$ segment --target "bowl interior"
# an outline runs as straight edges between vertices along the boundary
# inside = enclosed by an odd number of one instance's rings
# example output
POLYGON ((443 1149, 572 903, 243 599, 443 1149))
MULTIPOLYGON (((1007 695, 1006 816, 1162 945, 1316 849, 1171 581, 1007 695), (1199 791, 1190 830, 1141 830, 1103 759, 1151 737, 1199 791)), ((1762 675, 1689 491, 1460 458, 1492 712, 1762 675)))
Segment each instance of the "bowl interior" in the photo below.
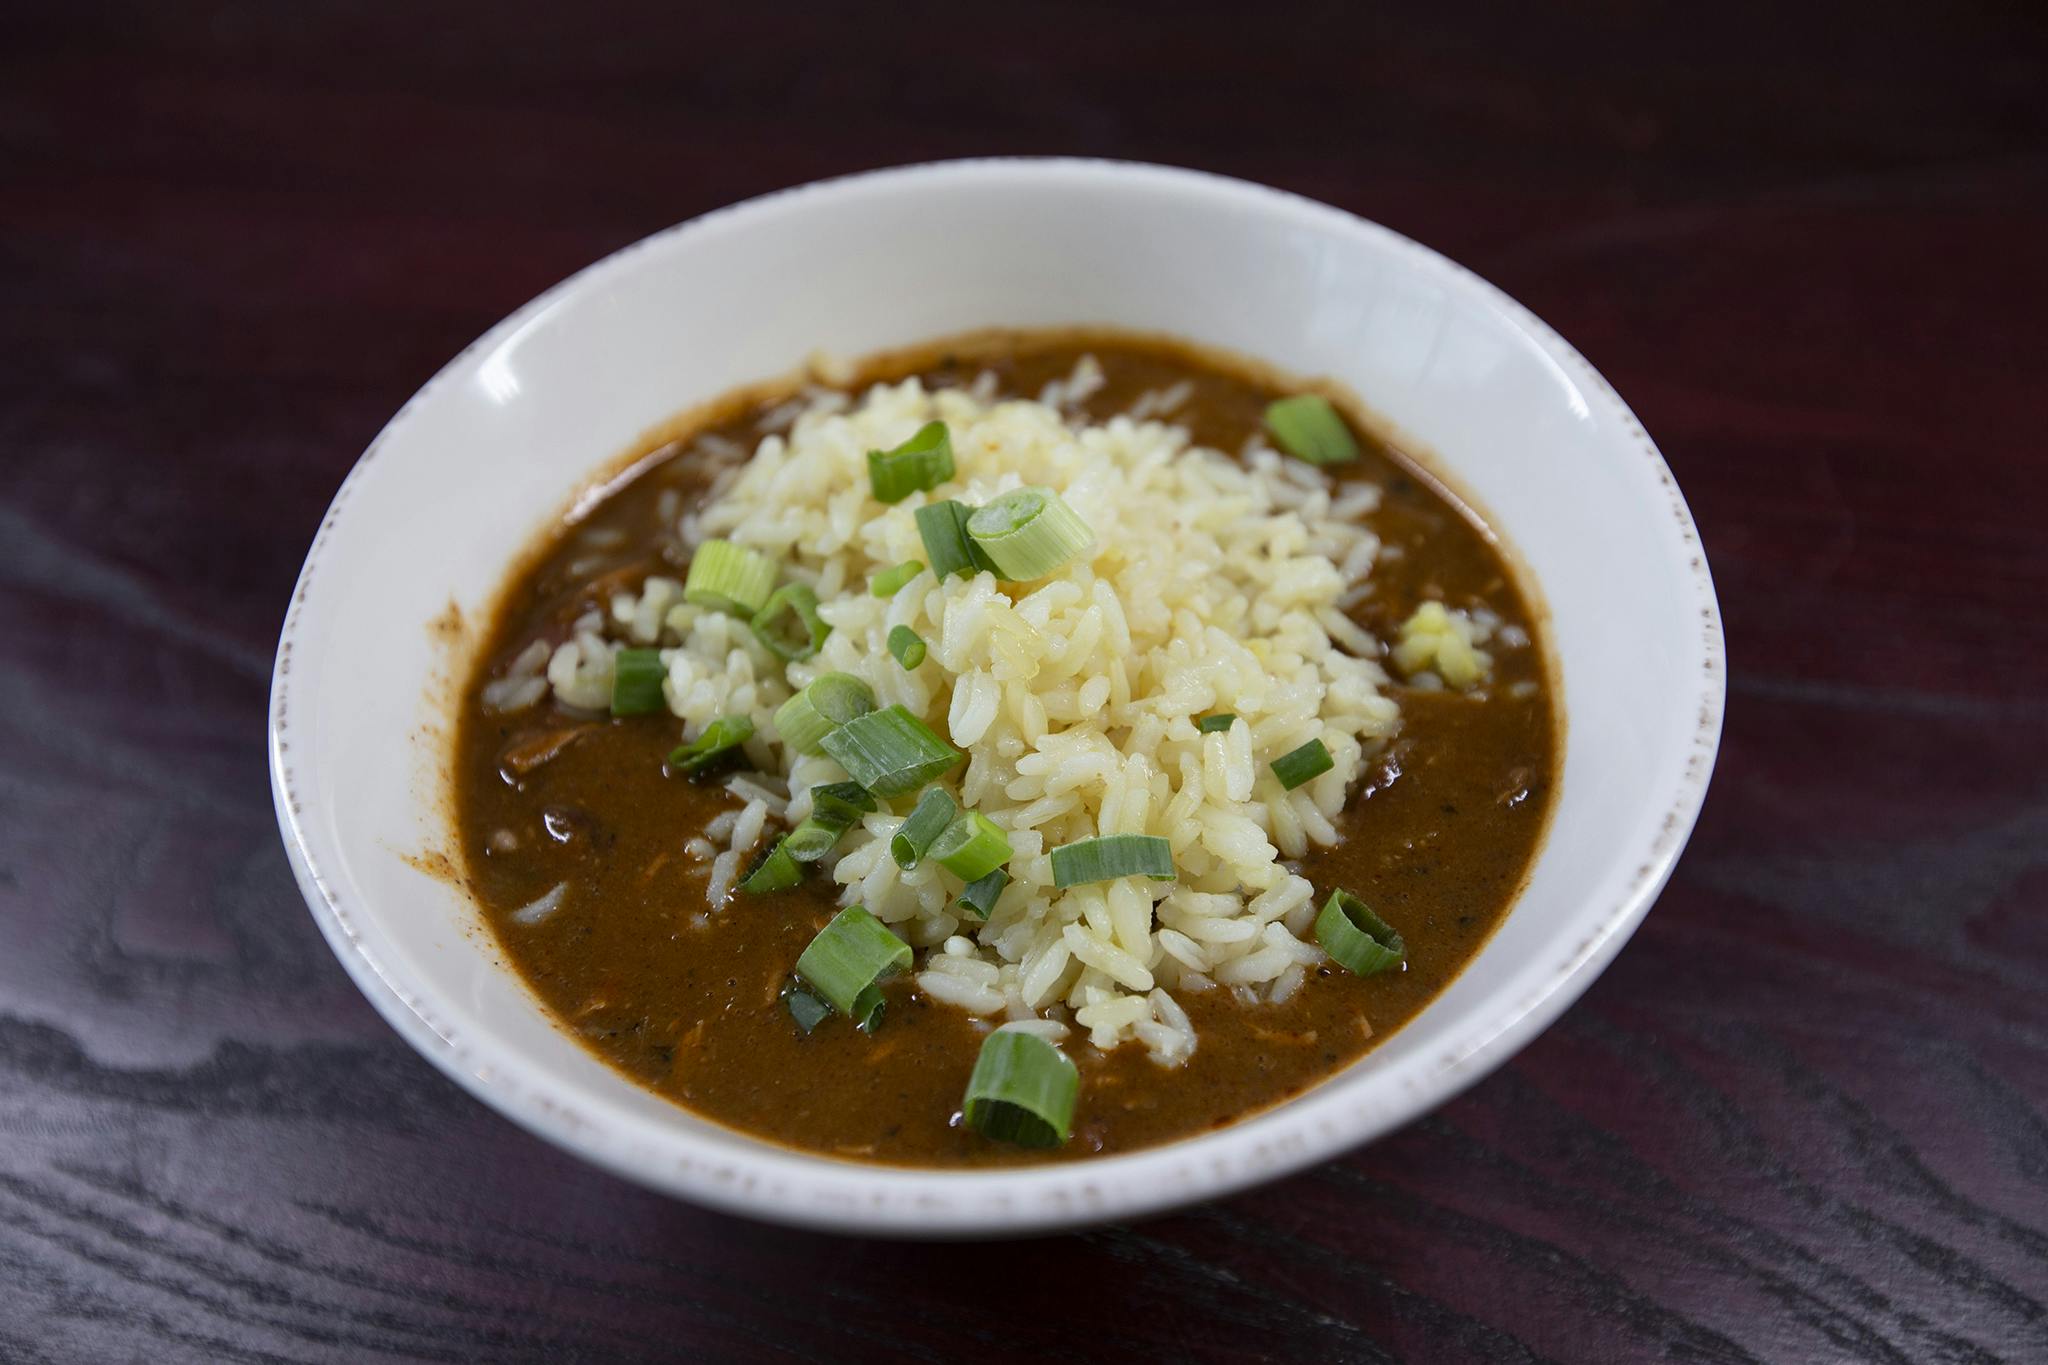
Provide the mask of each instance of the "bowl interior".
POLYGON ((1323 206, 1245 184, 1157 168, 1059 161, 955 163, 832 181, 724 210, 626 249, 532 302, 460 356, 393 419, 338 495, 307 563, 284 633, 273 697, 273 773, 288 844, 315 915, 370 998, 439 1066, 522 1123, 616 1170, 676 1192, 770 1218, 869 1230, 996 1233, 1132 1213, 1236 1187, 1385 1131, 1477 1077, 1555 1015, 1611 957, 1666 877, 1702 795, 1720 725, 1719 623, 1699 546, 1670 474, 1626 408, 1576 354, 1498 291, 1408 240, 1323 206), (1093 324, 1166 332, 1349 385, 1471 495, 1528 568, 1548 611, 1567 717, 1561 796, 1549 838, 1518 907, 1471 967, 1416 1021, 1325 1087, 1233 1129, 1148 1153, 1046 1169, 968 1173, 886 1171, 792 1154, 698 1120, 618 1078, 560 1032, 504 966, 460 888, 430 870, 448 841, 440 758, 457 654, 446 647, 449 604, 479 620, 522 549, 598 470, 654 424, 737 385, 787 372, 816 348, 850 356, 982 327, 1093 324))

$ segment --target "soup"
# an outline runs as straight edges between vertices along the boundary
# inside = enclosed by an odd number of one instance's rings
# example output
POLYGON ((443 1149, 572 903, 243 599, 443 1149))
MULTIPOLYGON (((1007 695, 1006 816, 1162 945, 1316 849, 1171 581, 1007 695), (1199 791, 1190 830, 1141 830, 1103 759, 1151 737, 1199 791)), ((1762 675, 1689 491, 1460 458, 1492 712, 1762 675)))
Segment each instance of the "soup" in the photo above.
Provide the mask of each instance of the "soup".
POLYGON ((1243 364, 1159 340, 1102 333, 1018 333, 964 339, 716 405, 652 439, 623 480, 560 527, 505 591, 464 699, 454 758, 458 833, 469 884, 510 962, 570 1034, 620 1073, 706 1118, 775 1143, 858 1161, 942 1167, 1042 1161, 1132 1150, 1202 1133, 1289 1098, 1342 1069, 1425 1007, 1469 961, 1512 905, 1544 831, 1556 775, 1558 731, 1537 620, 1491 535, 1415 465, 1330 405, 1243 364))

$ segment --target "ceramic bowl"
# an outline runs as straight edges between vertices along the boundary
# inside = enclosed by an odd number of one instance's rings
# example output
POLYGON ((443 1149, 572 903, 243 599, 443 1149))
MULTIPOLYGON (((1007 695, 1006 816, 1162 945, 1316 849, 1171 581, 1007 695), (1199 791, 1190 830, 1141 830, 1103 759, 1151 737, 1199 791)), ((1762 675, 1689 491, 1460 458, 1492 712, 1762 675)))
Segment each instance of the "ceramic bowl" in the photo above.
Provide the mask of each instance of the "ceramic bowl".
POLYGON ((1257 185, 1162 167, 1069 160, 989 160, 908 167, 809 185, 720 210, 650 237, 574 275, 495 326, 413 396, 369 447, 337 494, 302 569, 278 647, 268 734, 276 812, 309 909, 349 973, 390 1023, 433 1064, 515 1122, 613 1172, 703 1204, 774 1221, 897 1236, 998 1236, 1133 1216, 1235 1191, 1328 1158, 1412 1119, 1498 1066, 1568 1006, 1617 953, 1664 883, 1699 811, 1717 745, 1723 696, 1722 643, 1715 596, 1692 520, 1665 462, 1616 392, 1559 336, 1501 292, 1433 251, 1346 212, 1257 185), (1469 968, 1419 1017, 1353 1066, 1303 1096, 1222 1130, 1153 1150, 1026 1169, 956 1172, 871 1167, 777 1148, 699 1119, 615 1075, 558 1028, 498 955, 472 904, 448 875, 444 749, 465 639, 449 607, 476 623, 532 539, 649 427, 736 386, 788 372, 816 349, 847 357, 983 327, 1078 324, 1169 333, 1347 384, 1475 502, 1526 567, 1547 610, 1567 721, 1559 806, 1518 905, 1469 968))

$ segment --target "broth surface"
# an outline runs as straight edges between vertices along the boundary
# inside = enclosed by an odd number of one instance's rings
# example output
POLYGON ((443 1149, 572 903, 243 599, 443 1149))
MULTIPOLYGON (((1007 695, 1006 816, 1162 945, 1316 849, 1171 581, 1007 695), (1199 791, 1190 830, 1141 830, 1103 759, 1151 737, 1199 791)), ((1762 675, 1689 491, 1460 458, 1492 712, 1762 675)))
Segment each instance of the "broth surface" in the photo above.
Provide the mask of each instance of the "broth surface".
MULTIPOLYGON (((621 1073, 709 1119, 798 1148, 864 1161, 923 1166, 1011 1165, 1130 1150, 1202 1133, 1279 1102, 1330 1076, 1413 1017, 1467 964, 1513 903, 1544 832, 1557 767, 1557 729, 1537 622, 1490 535, 1413 466, 1354 422, 1364 454, 1334 476, 1379 484, 1385 496, 1365 523, 1402 554, 1373 568, 1374 591, 1350 615, 1386 642, 1423 599, 1489 609, 1539 643, 1495 652, 1492 682, 1472 695, 1389 686, 1402 709, 1401 731, 1368 766, 1339 823, 1344 841, 1300 860, 1320 899, 1339 886, 1355 891, 1407 939, 1405 968, 1364 979, 1325 965, 1286 1003, 1242 1007, 1222 988, 1180 996, 1200 1039, 1187 1064, 1167 1071, 1134 1043, 1103 1054, 1077 1032, 1064 1045, 1082 1075, 1073 1140, 1057 1151, 1027 1151, 989 1141, 957 1124, 957 1109, 986 1029, 962 1011, 924 999, 907 974, 889 984, 886 1021, 872 1038, 844 1025, 801 1035, 779 999, 798 954, 838 909, 826 878, 771 897, 736 896, 718 913, 706 906, 704 869, 682 847, 714 817, 740 804, 719 786, 664 775, 681 723, 667 714, 588 721, 542 704, 508 717, 485 714, 480 689, 535 638, 560 641, 578 616, 656 571, 677 576, 687 563, 663 506, 701 497, 720 464, 689 444, 706 431, 750 451, 777 419, 780 397, 755 395, 710 412, 664 459, 652 460, 533 560, 504 595, 464 701, 455 754, 458 834, 469 883, 509 960, 573 1036, 621 1073), (574 888, 559 912, 532 926, 509 915, 565 880, 574 888), (557 754, 520 776, 506 768, 506 754, 564 742, 557 754)), ((1080 406, 1097 422, 1122 411, 1141 394, 1189 381, 1192 395, 1172 416, 1202 445, 1238 452, 1282 389, 1171 343, 1108 335, 1021 333, 876 361, 849 388, 916 374, 929 386, 965 384, 992 370, 1004 396, 1032 397, 1091 353, 1108 381, 1080 406)))

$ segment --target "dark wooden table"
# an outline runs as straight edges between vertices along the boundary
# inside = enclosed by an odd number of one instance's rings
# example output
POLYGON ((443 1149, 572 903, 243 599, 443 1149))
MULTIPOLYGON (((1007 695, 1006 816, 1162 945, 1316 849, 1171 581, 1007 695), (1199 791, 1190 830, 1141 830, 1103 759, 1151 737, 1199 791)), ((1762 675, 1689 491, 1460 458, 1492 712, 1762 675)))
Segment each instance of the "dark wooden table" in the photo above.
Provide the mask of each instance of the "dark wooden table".
POLYGON ((2039 1361, 2048 1358, 2048 246, 2048 10, 1967 0, 1915 10, 1506 5, 1010 7, 651 3, 630 11, 522 0, 459 14, 415 6, 11 3, 0 16, 0 1360, 1098 1358, 2039 1361), (272 819, 262 745, 271 650, 295 570, 329 496, 384 417, 471 336, 561 275, 658 227, 755 192, 872 165, 987 152, 1081 152, 1200 165, 1325 197, 1450 252, 1534 307, 1603 367, 1662 444, 1696 511, 1720 586, 1734 663, 1721 770, 1678 877, 1618 963, 1548 1036, 1454 1104, 1373 1147, 1272 1189, 1136 1226, 974 1249, 859 1243, 750 1225, 671 1202, 584 1167, 483 1109, 419 1061, 354 992, 298 901, 272 819))

